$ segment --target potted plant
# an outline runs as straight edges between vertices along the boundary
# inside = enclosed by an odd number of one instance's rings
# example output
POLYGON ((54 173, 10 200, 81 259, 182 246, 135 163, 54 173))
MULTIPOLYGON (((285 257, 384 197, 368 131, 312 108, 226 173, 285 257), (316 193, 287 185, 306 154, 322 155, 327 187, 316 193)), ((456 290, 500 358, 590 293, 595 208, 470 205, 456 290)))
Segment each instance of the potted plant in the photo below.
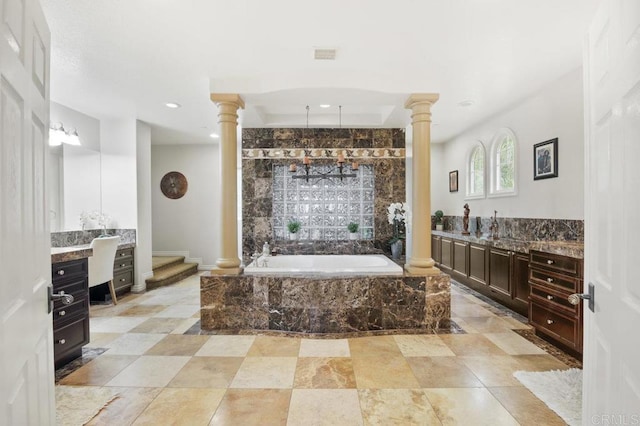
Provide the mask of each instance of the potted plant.
POLYGON ((297 234, 301 227, 301 223, 296 219, 292 219, 288 222, 287 226, 291 240, 295 240, 298 239, 298 234, 297 234))
POLYGON ((350 234, 349 235, 350 240, 357 240, 358 236, 359 224, 354 222, 352 222, 347 225, 347 229, 348 229, 350 234))
POLYGON ((442 231, 443 229, 443 218, 444 214, 442 210, 436 210, 434 214, 435 218, 436 230, 438 231, 442 231))
POLYGON ((405 237, 405 221, 407 218, 407 207, 405 203, 391 203, 388 208, 388 220, 389 224, 393 225, 393 235, 389 242, 392 254, 392 258, 396 260, 400 258, 402 254, 403 246, 402 241, 405 237))

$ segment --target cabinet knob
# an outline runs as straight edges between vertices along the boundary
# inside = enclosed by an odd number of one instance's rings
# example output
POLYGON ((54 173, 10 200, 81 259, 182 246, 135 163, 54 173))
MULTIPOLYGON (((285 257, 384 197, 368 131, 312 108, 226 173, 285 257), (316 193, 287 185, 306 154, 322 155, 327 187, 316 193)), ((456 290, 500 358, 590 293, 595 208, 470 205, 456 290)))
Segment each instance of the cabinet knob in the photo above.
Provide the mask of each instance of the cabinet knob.
POLYGON ((551 283, 553 282, 553 278, 549 278, 551 277, 547 278, 547 280, 550 284, 551 283))
POLYGON ((63 270, 59 270, 58 269, 57 274, 61 276, 65 274, 65 271, 63 270))
POLYGON ((119 280, 122 282, 125 282, 127 280, 123 278, 119 280))
POLYGON ((64 339, 60 339, 58 342, 59 344, 64 345, 66 342, 66 340, 64 339))
POLYGON ((125 253, 120 253, 121 258, 122 257, 125 256, 125 253))
POLYGON ((553 300, 555 298, 551 295, 547 295, 547 299, 549 300, 553 300))
POLYGON ((547 259, 547 264, 551 265, 552 263, 553 265, 554 261, 550 259, 548 261, 547 259))
POLYGON ((66 311, 63 310, 59 312, 59 316, 63 316, 66 315, 66 311))
POLYGON ((550 319, 548 319, 547 322, 548 325, 550 325, 554 323, 554 321, 550 319))
POLYGON ((124 263, 119 266, 124 267, 127 265, 124 263))

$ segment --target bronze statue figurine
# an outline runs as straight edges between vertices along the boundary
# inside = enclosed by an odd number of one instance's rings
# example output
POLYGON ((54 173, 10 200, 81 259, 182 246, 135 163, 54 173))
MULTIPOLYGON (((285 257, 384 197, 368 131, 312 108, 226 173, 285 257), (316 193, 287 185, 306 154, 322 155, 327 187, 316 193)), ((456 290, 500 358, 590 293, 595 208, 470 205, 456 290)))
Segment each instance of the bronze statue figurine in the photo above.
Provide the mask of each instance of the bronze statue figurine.
POLYGON ((470 209, 467 203, 464 205, 463 228, 462 235, 470 235, 470 233, 468 229, 469 225, 469 217, 470 209))

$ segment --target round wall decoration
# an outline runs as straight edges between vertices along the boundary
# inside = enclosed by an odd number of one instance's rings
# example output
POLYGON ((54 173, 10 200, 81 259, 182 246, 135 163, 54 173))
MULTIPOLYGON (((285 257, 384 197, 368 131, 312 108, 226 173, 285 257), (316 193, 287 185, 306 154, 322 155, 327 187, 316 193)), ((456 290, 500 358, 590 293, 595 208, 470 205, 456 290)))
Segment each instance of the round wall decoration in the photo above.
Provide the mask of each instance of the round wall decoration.
POLYGON ((160 187, 162 192, 167 198, 174 199, 178 199, 184 196, 187 191, 188 187, 188 183, 186 177, 182 174, 176 171, 172 171, 164 175, 160 183, 160 187))

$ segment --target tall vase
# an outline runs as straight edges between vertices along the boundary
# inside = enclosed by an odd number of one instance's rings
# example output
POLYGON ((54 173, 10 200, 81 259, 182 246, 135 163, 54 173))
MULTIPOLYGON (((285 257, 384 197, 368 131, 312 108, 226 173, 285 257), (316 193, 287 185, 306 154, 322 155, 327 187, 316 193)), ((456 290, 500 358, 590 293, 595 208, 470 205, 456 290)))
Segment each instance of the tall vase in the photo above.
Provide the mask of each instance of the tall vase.
POLYGON ((402 250, 403 246, 402 244, 402 240, 398 240, 391 244, 392 259, 396 260, 400 258, 402 254, 402 250))

